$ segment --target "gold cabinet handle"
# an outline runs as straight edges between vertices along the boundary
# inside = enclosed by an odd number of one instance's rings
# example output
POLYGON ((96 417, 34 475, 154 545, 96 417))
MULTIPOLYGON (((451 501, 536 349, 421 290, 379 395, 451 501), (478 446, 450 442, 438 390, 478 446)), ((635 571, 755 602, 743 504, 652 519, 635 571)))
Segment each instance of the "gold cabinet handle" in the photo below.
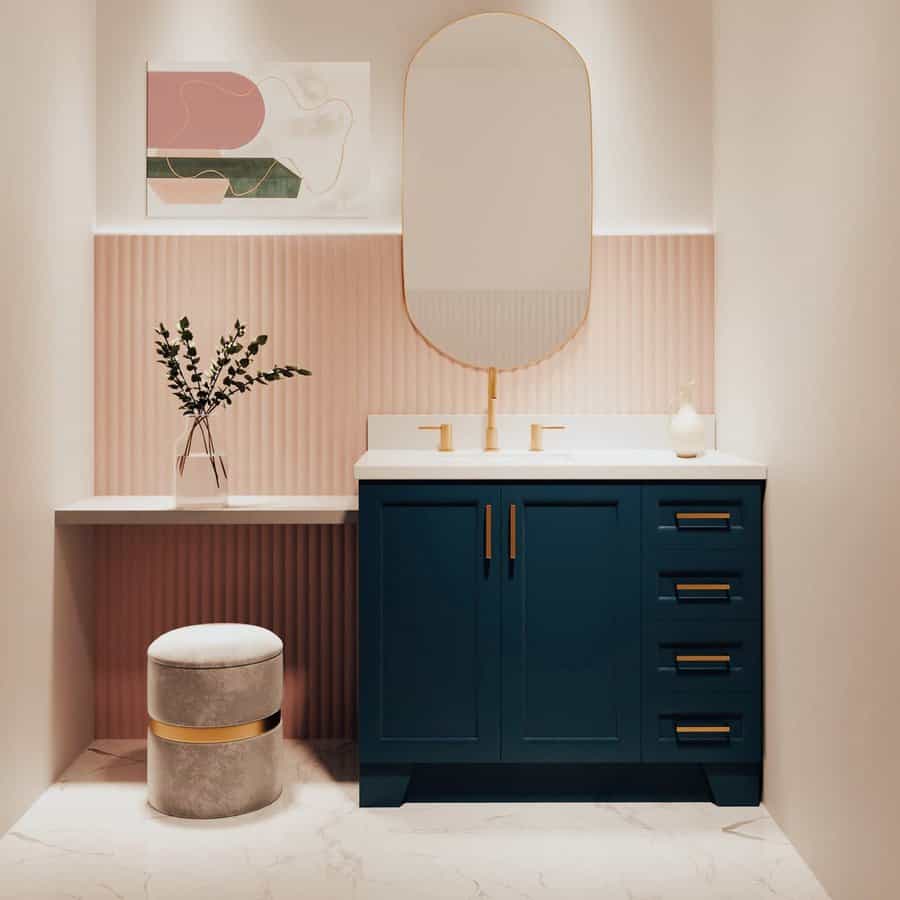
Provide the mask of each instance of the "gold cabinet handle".
POLYGON ((731 655, 702 655, 680 654, 675 657, 676 663, 687 663, 691 662, 698 663, 702 662, 707 663, 730 663, 731 659, 731 655))
POLYGON ((727 725, 722 725, 718 726, 676 726, 676 733, 681 734, 730 734, 731 730, 731 726, 727 725))
POLYGON ((730 592, 731 588, 730 583, 676 583, 676 591, 680 592, 685 591, 707 591, 730 592))
POLYGON ((676 520, 681 521, 714 520, 730 520, 732 514, 728 512, 678 512, 676 515, 676 520))
POLYGON ((530 427, 530 451, 535 452, 539 452, 543 451, 543 432, 546 430, 565 430, 566 426, 562 425, 545 425, 537 423, 532 423, 530 427))
POLYGON ((492 560, 492 505, 488 503, 485 507, 485 547, 484 552, 486 560, 492 560))
POLYGON ((450 452, 454 451, 453 442, 452 424, 444 423, 438 425, 430 425, 418 426, 419 430, 440 431, 439 451, 444 452, 450 452))
POLYGON ((509 556, 510 560, 515 560, 517 556, 516 514, 517 509, 515 504, 511 504, 509 510, 509 556))

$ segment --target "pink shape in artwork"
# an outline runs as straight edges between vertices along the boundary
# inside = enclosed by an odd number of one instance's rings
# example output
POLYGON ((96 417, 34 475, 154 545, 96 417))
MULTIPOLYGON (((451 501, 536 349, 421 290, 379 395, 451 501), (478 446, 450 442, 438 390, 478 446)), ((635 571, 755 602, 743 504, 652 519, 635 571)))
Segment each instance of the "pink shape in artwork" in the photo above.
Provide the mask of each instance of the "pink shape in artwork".
POLYGON ((146 180, 149 187, 162 202, 169 204, 214 204, 222 202, 229 186, 229 181, 225 178, 151 178, 146 180))
POLYGON ((246 144, 258 134, 265 116, 265 105, 260 91, 250 79, 233 72, 215 72, 155 71, 147 75, 147 147, 170 150, 203 148, 208 149, 234 149, 246 144))

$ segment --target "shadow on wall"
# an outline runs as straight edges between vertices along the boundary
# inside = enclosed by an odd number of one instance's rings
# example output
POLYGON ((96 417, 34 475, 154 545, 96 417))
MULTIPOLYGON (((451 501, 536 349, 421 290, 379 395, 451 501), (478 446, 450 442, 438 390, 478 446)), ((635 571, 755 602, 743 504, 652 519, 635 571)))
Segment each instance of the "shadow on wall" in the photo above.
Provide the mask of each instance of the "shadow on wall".
POLYGON ((92 529, 76 528, 55 528, 51 641, 51 670, 50 701, 46 711, 49 723, 52 775, 60 773, 94 738, 94 705, 93 690, 94 668, 94 601, 92 556, 93 538, 92 529))

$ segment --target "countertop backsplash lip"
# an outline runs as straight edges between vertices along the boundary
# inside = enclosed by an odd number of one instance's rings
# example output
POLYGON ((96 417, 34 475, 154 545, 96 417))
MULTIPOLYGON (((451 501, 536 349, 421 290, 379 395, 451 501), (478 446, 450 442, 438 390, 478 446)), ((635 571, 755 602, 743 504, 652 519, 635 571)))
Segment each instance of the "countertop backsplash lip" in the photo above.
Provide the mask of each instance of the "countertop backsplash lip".
MULTIPOLYGON (((351 494, 357 490, 352 467, 366 447, 366 421, 369 413, 450 414, 482 410, 485 403, 485 374, 445 360, 425 345, 412 330, 402 303, 401 241, 400 234, 164 234, 139 232, 95 235, 95 490, 97 494, 163 494, 171 492, 170 457, 180 426, 178 413, 153 358, 153 326, 189 314, 202 354, 208 355, 215 337, 239 315, 252 331, 270 334, 262 362, 293 362, 312 369, 313 377, 241 398, 224 418, 231 490, 237 494, 351 494)), ((564 350, 538 366, 500 375, 500 414, 565 411, 578 414, 667 413, 675 402, 680 383, 696 378, 698 411, 713 413, 714 351, 715 238, 709 234, 595 236, 591 311, 586 326, 564 350)))
MULTIPOLYGON (((670 415, 662 413, 606 414, 537 412, 497 413, 497 420, 502 450, 529 450, 531 423, 566 426, 564 432, 545 432, 544 439, 545 450, 587 451, 610 450, 671 450, 669 434, 670 415)), ((484 439, 485 413, 458 413, 438 414, 369 414, 367 421, 367 450, 432 449, 436 444, 435 433, 418 430, 421 425, 452 424, 456 450, 477 450, 482 448, 484 439)), ((705 414, 701 416, 705 430, 705 447, 710 450, 716 449, 716 418, 714 414, 705 414)), ((497 402, 502 404, 502 395, 497 402)))

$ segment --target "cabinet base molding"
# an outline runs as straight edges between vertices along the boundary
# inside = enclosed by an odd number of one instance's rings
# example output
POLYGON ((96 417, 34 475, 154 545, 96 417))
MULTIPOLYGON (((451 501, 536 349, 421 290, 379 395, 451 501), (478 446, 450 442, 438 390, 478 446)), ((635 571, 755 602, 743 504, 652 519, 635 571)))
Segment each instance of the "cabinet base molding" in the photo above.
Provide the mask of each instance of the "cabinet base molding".
POLYGON ((762 778, 761 764, 746 765, 708 764, 704 767, 713 801, 719 806, 758 806, 761 801, 762 778))
POLYGON ((364 807, 396 807, 408 802, 713 802, 720 806, 757 806, 760 802, 761 764, 729 765, 631 763, 613 764, 558 764, 464 763, 460 764, 360 765, 359 806, 364 807))
POLYGON ((406 801, 411 775, 411 768, 407 766, 361 766, 359 780, 359 806, 363 808, 368 807, 399 807, 406 801))

